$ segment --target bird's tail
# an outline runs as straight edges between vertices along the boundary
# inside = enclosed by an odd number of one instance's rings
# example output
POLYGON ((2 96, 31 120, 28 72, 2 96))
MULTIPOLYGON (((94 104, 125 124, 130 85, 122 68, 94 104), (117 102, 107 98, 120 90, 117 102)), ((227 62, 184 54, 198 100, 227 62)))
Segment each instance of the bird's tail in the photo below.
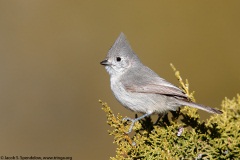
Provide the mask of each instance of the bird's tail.
POLYGON ((181 101, 181 104, 187 106, 193 107, 198 109, 206 111, 210 113, 221 114, 223 113, 221 110, 215 109, 204 105, 195 103, 193 102, 181 101))

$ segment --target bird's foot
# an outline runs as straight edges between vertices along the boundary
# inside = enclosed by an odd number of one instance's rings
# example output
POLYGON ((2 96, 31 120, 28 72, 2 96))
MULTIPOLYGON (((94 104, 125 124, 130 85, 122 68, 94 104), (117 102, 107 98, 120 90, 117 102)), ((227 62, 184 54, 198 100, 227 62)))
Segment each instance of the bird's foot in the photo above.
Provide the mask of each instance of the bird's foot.
POLYGON ((131 121, 131 124, 129 130, 126 132, 124 133, 129 134, 131 132, 136 121, 139 121, 137 119, 133 119, 128 117, 126 117, 122 119, 124 120, 122 121, 131 121))

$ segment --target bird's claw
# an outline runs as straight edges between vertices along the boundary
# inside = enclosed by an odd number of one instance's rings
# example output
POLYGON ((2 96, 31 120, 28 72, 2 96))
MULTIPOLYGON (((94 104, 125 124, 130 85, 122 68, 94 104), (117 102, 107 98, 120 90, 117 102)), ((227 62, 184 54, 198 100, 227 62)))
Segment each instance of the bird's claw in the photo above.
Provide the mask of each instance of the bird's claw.
POLYGON ((121 120, 123 121, 129 121, 133 122, 134 120, 134 119, 127 117, 126 117, 121 120))
POLYGON ((131 121, 131 123, 128 131, 124 133, 128 134, 132 131, 134 124, 134 123, 138 120, 134 119, 128 117, 126 117, 121 120, 126 121, 131 121))

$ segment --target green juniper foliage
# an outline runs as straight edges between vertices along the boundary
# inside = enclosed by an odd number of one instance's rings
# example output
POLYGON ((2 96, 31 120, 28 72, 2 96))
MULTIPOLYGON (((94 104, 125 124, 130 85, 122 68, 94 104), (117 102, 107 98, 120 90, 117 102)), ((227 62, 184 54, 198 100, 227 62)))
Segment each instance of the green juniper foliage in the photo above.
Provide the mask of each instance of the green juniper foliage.
MULTIPOLYGON (((153 122, 150 117, 135 123, 133 130, 134 136, 132 137, 124 133, 127 132, 129 127, 128 123, 122 121, 123 118, 120 114, 114 115, 110 107, 105 103, 101 101, 100 102, 107 117, 107 122, 111 128, 109 132, 110 135, 114 136, 114 143, 117 144, 116 155, 115 157, 111 157, 112 160, 133 160, 144 159, 149 160, 154 159, 223 159, 221 160, 230 159, 238 159, 240 155, 240 95, 238 95, 232 99, 225 98, 222 102, 222 108, 223 114, 220 115, 216 114, 211 114, 211 117, 205 121, 201 121, 197 109, 185 107, 176 112, 172 112, 172 117, 166 115, 156 122, 153 122)), ((184 83, 179 73, 171 63, 171 65, 178 79, 181 87, 193 102, 194 100, 193 93, 189 93, 189 87, 188 80, 184 83)))

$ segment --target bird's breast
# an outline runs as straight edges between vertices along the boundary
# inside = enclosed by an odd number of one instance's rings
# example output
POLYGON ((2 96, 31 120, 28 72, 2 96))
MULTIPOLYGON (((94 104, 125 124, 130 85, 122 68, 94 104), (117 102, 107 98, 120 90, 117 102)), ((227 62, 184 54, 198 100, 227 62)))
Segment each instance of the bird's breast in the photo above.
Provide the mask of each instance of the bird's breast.
POLYGON ((119 102, 125 107, 133 111, 137 112, 146 113, 151 112, 155 112, 156 108, 159 99, 160 98, 156 99, 156 95, 147 95, 143 93, 139 93, 135 92, 127 91, 122 83, 116 79, 111 78, 111 89, 114 95, 119 102))

